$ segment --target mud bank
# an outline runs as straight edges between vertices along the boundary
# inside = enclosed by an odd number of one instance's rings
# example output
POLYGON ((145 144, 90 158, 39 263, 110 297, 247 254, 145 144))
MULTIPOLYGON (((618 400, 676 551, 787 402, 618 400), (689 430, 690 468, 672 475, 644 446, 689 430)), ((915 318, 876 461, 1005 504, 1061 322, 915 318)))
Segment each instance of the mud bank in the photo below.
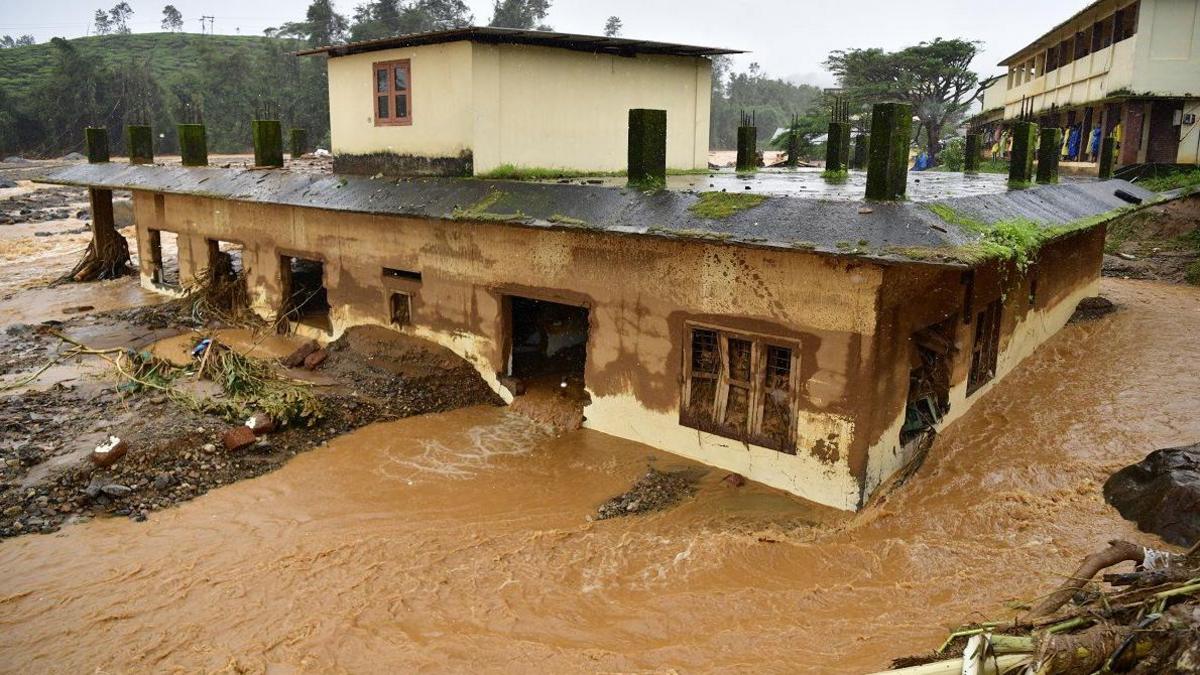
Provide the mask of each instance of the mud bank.
POLYGON ((1007 616, 1009 601, 1028 601, 1060 583, 1082 558, 1115 537, 1162 547, 1105 504, 1099 487, 1110 473, 1158 448, 1190 443, 1200 436, 1200 405, 1194 393, 1200 365, 1194 336, 1200 331, 1200 294, 1188 287, 1108 279, 1101 289, 1121 310, 1099 319, 1069 325, 980 401, 979 414, 959 421, 936 440, 923 467, 885 501, 852 520, 756 486, 729 487, 714 470, 700 478, 695 495, 666 511, 589 523, 598 506, 645 475, 647 462, 663 473, 697 467, 638 444, 583 430, 557 436, 501 408, 473 408, 367 426, 290 461, 278 471, 228 486, 176 508, 150 513, 145 524, 107 517, 48 536, 24 536, 0 543, 0 662, 13 671, 145 670, 352 671, 374 670, 505 671, 865 672, 884 668, 895 655, 933 650, 955 624, 1007 616))
POLYGON ((1200 285, 1200 193, 1167 203, 1147 208, 1119 218, 1108 226, 1103 271, 1105 276, 1133 279, 1147 279, 1200 285))
POLYGON ((306 380, 320 405, 321 419, 299 421, 257 440, 250 448, 231 450, 222 443, 225 432, 242 422, 227 412, 198 406, 197 401, 223 399, 219 384, 195 376, 166 390, 134 386, 102 357, 86 354, 63 360, 60 355, 70 346, 59 334, 97 349, 116 348, 144 351, 169 362, 188 364, 192 347, 207 336, 258 359, 275 359, 303 341, 228 329, 186 330, 177 324, 143 328, 168 313, 154 307, 97 314, 39 326, 11 325, 0 339, 0 537, 51 532, 66 524, 100 515, 124 516, 143 521, 148 512, 189 500, 214 488, 271 471, 295 455, 368 423, 498 401, 470 366, 440 348, 381 329, 353 330, 329 347, 329 357, 317 373, 279 368, 281 377, 306 380), (129 444, 129 452, 109 468, 96 467, 90 458, 91 450, 113 435, 129 444), (155 319, 139 322, 139 311, 155 319), (189 399, 173 395, 185 391, 189 399))

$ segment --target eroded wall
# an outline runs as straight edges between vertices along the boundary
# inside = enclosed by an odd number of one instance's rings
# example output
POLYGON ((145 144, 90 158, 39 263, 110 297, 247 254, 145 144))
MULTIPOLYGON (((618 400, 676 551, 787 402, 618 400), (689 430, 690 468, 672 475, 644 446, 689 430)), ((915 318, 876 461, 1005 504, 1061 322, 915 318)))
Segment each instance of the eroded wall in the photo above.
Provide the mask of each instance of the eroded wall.
MULTIPOLYGON (((328 212, 314 209, 231 202, 201 197, 165 195, 161 228, 179 233, 181 276, 193 277, 206 267, 207 238, 243 243, 243 262, 257 310, 271 317, 280 305, 280 255, 294 255, 323 261, 334 333, 356 324, 388 324, 389 281, 382 277, 383 266, 419 272, 423 276, 412 298, 412 325, 403 330, 444 344, 473 363, 498 392, 508 394, 497 379, 506 367, 504 296, 510 294, 587 306, 590 320, 585 381, 592 399, 585 412, 589 428, 654 445, 838 508, 855 509, 861 489, 854 467, 865 464, 868 442, 857 432, 856 421, 871 404, 865 396, 881 268, 797 251, 780 251, 641 236, 622 236, 578 229, 537 230, 494 223, 453 222, 328 212), (796 346, 800 360, 796 455, 791 455, 679 425, 687 321, 698 321, 735 331, 766 335, 796 346)), ((154 217, 154 194, 136 193, 140 233, 154 217)))
POLYGON ((911 337, 917 330, 948 320, 954 321, 953 341, 957 352, 951 360, 949 410, 936 428, 942 429, 963 415, 994 386, 1067 322, 1081 299, 1098 294, 1105 230, 1102 226, 1065 237, 1045 245, 1024 270, 1013 262, 987 264, 969 272, 928 268, 889 268, 881 295, 877 370, 873 396, 877 404, 863 424, 863 436, 873 439, 862 480, 866 496, 909 460, 914 449, 900 445, 900 432, 904 422, 914 348, 911 337), (1002 306, 998 357, 993 378, 972 392, 968 392, 968 380, 978 312, 999 298, 1002 306))

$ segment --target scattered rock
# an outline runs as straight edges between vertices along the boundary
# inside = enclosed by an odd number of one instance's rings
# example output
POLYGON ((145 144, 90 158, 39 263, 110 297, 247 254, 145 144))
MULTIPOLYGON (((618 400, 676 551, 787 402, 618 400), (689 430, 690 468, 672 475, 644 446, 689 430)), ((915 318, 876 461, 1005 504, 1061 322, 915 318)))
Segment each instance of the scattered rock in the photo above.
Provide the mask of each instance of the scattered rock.
POLYGON ((6 178, 0 177, 0 188, 14 188, 18 185, 13 181, 6 178))
POLYGON ((255 436, 259 436, 270 433, 276 430, 277 426, 276 422, 271 416, 264 413, 257 413, 246 420, 245 427, 251 430, 255 436))
POLYGON ((91 460, 97 466, 102 468, 111 466, 125 455, 128 449, 128 443, 122 439, 110 435, 107 440, 96 447, 91 454, 91 460))
POLYGON ((328 357, 328 352, 324 349, 318 349, 305 357, 303 361, 304 367, 309 370, 314 370, 322 364, 328 357))
POLYGON ((664 509, 671 506, 694 493, 697 475, 693 472, 683 471, 666 473, 650 468, 627 492, 610 499, 600 506, 595 519, 601 520, 626 515, 649 512, 664 509))
POLYGON ((228 451, 235 451, 243 449, 253 444, 256 439, 254 432, 246 426, 239 426, 232 428, 225 432, 222 439, 224 447, 228 451))
POLYGON ((520 379, 509 375, 504 375, 499 377, 499 383, 510 391, 515 396, 523 396, 526 392, 525 382, 520 379))
POLYGON ((299 347, 291 354, 281 360, 282 365, 289 368, 293 368, 301 366, 310 355, 320 349, 319 343, 310 340, 299 347))
POLYGON ((1200 539, 1200 443, 1189 446, 1156 450, 1139 463, 1128 466, 1113 474, 1104 484, 1103 491, 1106 501, 1117 509, 1125 519, 1135 521, 1141 530, 1157 534, 1170 543, 1182 546, 1190 546, 1200 539))
POLYGON ((132 488, 119 484, 110 484, 102 486, 101 491, 106 495, 117 498, 126 496, 132 493, 132 488))
POLYGON ((721 480, 722 484, 732 487, 737 488, 743 487, 747 481, 742 475, 735 473, 729 473, 721 480))
POLYGON ((1083 298, 1077 306, 1070 320, 1072 322, 1088 321, 1097 319, 1116 311, 1116 305, 1111 301, 1106 298, 1098 296, 1083 298))

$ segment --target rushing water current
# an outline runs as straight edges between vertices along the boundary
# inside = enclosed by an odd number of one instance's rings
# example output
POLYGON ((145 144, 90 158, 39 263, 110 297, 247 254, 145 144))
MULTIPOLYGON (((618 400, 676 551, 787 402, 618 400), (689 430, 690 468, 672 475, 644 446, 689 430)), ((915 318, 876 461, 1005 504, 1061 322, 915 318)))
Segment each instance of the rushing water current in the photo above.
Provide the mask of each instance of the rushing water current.
POLYGON ((721 471, 708 472, 696 497, 657 515, 589 522, 599 503, 627 488, 650 462, 662 468, 684 463, 647 447, 585 430, 555 437, 507 410, 478 408, 370 426, 293 460, 279 471, 222 489, 139 523, 113 518, 71 526, 54 535, 22 537, 0 543, 0 670, 13 673, 194 671, 253 672, 863 672, 884 667, 893 656, 929 650, 960 622, 1012 616, 1006 604, 1045 593, 1084 555, 1116 536, 1156 544, 1104 504, 1099 488, 1109 473, 1156 448, 1200 441, 1200 291, 1152 283, 1105 280, 1103 290, 1122 310, 1098 321, 1068 326, 936 441, 922 470, 881 504, 851 518, 758 487, 730 488, 720 484, 721 471))

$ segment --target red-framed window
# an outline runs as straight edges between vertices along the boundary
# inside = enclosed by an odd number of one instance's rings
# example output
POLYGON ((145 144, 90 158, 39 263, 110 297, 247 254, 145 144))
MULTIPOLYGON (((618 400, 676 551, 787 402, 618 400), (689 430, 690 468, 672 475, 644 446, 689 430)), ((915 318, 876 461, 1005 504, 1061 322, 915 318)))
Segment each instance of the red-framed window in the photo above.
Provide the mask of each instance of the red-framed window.
POLYGON ((408 125, 412 123, 411 68, 409 59, 373 63, 373 95, 372 106, 376 126, 395 125, 408 125))

